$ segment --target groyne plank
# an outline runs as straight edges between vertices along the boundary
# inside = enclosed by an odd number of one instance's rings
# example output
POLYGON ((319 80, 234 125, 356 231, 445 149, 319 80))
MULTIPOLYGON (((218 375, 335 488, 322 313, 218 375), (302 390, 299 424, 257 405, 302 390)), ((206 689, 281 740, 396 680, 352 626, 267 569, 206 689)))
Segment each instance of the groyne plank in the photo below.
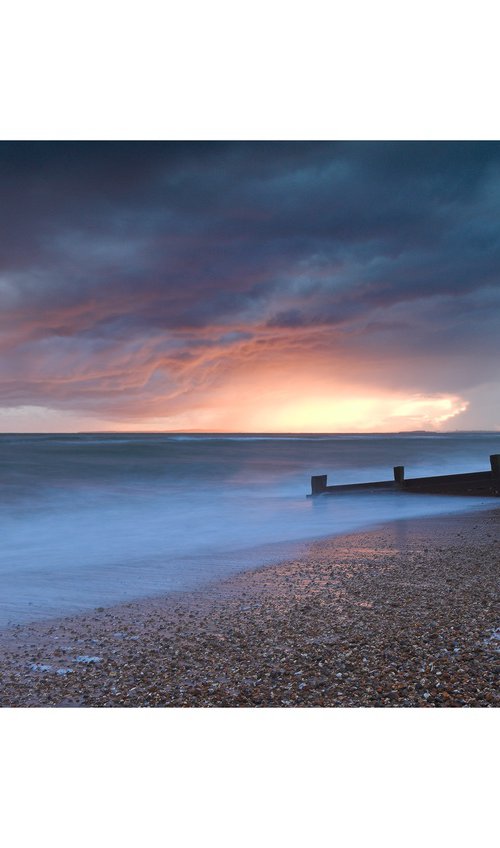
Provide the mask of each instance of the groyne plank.
POLYGON ((394 480, 389 480, 349 484, 327 485, 327 475, 316 475, 311 478, 311 496, 317 496, 337 494, 344 492, 390 490, 410 493, 458 495, 496 497, 500 496, 500 455, 496 454, 489 457, 491 470, 485 471, 431 476, 416 478, 405 478, 405 466, 395 466, 393 470, 394 480))

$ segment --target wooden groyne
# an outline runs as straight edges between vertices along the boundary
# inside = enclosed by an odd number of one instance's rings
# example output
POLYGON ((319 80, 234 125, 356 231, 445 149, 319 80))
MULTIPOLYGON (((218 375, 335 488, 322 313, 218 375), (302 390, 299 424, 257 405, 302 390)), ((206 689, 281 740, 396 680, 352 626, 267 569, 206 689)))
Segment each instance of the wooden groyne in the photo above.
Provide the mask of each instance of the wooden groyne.
POLYGON ((393 471, 393 479, 389 480, 364 483, 337 485, 327 485, 327 475, 311 476, 311 494, 307 497, 335 494, 345 492, 364 492, 384 490, 400 491, 412 493, 496 497, 500 496, 500 454, 490 455, 490 470, 470 473, 414 478, 405 478, 405 466, 394 466, 393 471))

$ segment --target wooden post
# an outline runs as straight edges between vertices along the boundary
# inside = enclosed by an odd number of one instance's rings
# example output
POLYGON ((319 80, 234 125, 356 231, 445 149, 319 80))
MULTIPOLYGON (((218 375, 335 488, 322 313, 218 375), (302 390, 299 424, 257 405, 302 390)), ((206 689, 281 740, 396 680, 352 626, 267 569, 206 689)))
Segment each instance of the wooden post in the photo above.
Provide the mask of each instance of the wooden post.
POLYGON ((326 489, 327 485, 327 475, 320 475, 316 476, 311 476, 311 494, 314 495, 320 494, 326 489))
POLYGON ((404 481, 404 466, 395 466, 393 469, 394 475, 394 479, 397 485, 403 485, 404 481))
POLYGON ((500 453, 495 455, 490 455, 490 462, 492 475, 500 477, 500 453))

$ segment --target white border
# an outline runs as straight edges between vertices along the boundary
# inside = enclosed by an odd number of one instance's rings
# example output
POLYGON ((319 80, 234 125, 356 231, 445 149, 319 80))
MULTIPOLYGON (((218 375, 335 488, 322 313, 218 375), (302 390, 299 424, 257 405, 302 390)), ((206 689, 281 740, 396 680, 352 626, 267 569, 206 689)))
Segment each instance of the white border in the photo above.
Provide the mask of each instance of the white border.
POLYGON ((255 0, 251 3, 234 0, 187 0, 183 1, 77 0, 19 0, 2 8, 0 137, 52 139, 285 139, 474 139, 499 137, 496 5, 492 0, 478 0, 472 5, 461 0, 423 0, 403 3, 399 0, 307 0, 255 0))
MULTIPOLYGON (((18 2, 2 9, 0 137, 4 139, 365 138, 461 139, 499 138, 497 35, 493 2, 359 2, 219 2, 113 2, 109 0, 18 2)), ((494 743, 498 712, 487 710, 246 710, 132 711, 8 710, 1 714, 3 833, 8 846, 114 846, 170 844, 177 846, 315 845, 454 846, 485 844, 495 831, 494 743)))

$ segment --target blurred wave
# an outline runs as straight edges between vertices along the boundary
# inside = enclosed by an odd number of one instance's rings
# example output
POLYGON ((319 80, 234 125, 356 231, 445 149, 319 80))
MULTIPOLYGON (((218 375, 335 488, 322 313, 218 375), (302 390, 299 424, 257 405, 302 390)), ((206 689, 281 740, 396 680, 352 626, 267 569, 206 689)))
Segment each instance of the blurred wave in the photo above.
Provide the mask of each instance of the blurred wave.
POLYGON ((329 484, 391 478, 393 465, 406 465, 407 476, 487 469, 489 453, 500 453, 500 433, 452 434, 351 435, 288 435, 162 434, 0 435, 0 625, 81 610, 90 607, 163 592, 180 591, 230 573, 290 556, 309 539, 354 530, 387 520, 483 507, 477 499, 385 493, 348 495, 315 501, 306 498, 312 474, 329 473, 329 484))

